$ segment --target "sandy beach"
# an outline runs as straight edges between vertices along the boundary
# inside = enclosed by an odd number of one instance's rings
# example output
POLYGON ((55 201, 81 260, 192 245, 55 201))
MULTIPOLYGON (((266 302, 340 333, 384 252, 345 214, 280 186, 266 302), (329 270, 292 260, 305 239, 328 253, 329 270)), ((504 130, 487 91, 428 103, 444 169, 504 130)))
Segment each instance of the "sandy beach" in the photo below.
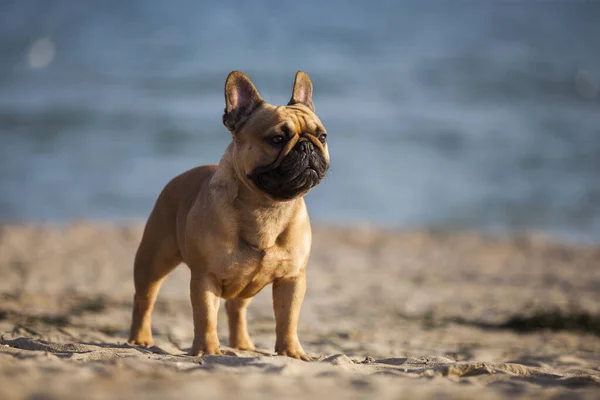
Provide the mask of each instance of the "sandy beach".
POLYGON ((370 227, 339 227, 315 224, 312 254, 308 269, 308 288, 298 333, 305 349, 316 361, 305 362, 274 355, 274 323, 269 286, 260 293, 249 308, 249 330, 259 350, 251 352, 228 349, 224 306, 220 309, 219 332, 226 356, 187 357, 185 353, 192 340, 193 330, 188 286, 189 272, 183 264, 165 281, 152 319, 156 346, 147 349, 126 345, 133 293, 132 260, 144 223, 115 224, 80 221, 59 225, 22 224, 0 225, 0 399, 50 399, 213 398, 435 398, 439 397, 492 399, 509 397, 596 398, 600 395, 600 247, 566 244, 540 236, 484 236, 467 232, 393 231, 370 227))

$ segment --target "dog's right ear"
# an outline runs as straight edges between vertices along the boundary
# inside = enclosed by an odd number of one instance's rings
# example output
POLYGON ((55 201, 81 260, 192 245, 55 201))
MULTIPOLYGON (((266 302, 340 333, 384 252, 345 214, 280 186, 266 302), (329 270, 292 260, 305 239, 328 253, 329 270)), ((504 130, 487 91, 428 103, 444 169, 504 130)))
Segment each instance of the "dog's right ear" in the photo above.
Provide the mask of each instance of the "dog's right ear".
POLYGON ((233 133, 242 122, 249 117, 252 112, 260 105, 264 102, 250 79, 243 73, 239 71, 233 71, 227 77, 225 85, 225 101, 226 105, 223 117, 223 123, 227 129, 233 133))

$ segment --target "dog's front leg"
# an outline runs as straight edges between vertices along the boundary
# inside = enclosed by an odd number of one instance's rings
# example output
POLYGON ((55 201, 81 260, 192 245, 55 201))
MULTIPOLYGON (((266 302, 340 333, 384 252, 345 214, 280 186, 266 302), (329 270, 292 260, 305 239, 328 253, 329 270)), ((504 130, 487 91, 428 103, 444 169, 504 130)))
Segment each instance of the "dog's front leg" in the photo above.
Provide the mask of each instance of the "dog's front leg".
POLYGON ((190 293, 193 313, 194 331, 194 339, 192 347, 188 354, 192 356, 196 356, 204 354, 222 354, 219 348, 220 345, 217 333, 217 318, 220 301, 220 288, 212 277, 208 276, 202 276, 196 278, 192 277, 190 288, 190 293))
POLYGON ((310 361, 311 359, 303 350, 298 338, 297 329, 301 305, 306 291, 306 276, 304 268, 299 276, 292 278, 284 278, 273 281, 273 301, 276 324, 276 343, 275 350, 277 354, 299 359, 310 361))

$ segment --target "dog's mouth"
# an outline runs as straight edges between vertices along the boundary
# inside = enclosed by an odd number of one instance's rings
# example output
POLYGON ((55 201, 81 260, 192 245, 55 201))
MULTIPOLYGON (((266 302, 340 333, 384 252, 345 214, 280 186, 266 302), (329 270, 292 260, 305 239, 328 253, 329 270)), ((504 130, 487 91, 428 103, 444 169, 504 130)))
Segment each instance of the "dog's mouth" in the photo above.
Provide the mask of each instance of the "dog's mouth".
POLYGON ((258 168, 252 172, 249 176, 256 186, 273 198, 277 200, 289 200, 305 194, 318 184, 324 178, 329 166, 327 161, 323 156, 320 151, 315 151, 308 153, 301 151, 293 150, 275 167, 270 166, 258 168))

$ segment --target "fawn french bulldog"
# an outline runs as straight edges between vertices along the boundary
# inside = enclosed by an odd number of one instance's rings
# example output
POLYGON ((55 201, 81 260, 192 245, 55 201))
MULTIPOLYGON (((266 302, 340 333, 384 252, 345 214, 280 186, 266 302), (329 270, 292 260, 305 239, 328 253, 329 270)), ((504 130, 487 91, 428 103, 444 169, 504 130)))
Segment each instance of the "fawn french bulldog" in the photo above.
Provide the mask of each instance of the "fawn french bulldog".
POLYGON ((296 334, 299 315, 306 288, 306 268, 311 246, 311 226, 303 197, 324 178, 329 166, 326 130, 315 113, 312 98, 312 84, 308 76, 300 70, 296 75, 291 99, 286 106, 275 106, 264 102, 249 77, 235 70, 227 78, 225 86, 225 107, 223 122, 233 137, 218 165, 207 165, 194 168, 172 179, 161 192, 149 217, 134 262, 135 292, 132 323, 129 344, 152 345, 151 314, 161 283, 179 263, 186 263, 191 271, 190 293, 193 311, 194 339, 189 355, 221 354, 217 330, 217 313, 221 298, 225 298, 229 327, 229 346, 239 349, 255 349, 247 331, 246 310, 253 296, 268 284, 273 283, 273 302, 276 324, 276 341, 275 350, 278 354, 309 361, 296 334))

